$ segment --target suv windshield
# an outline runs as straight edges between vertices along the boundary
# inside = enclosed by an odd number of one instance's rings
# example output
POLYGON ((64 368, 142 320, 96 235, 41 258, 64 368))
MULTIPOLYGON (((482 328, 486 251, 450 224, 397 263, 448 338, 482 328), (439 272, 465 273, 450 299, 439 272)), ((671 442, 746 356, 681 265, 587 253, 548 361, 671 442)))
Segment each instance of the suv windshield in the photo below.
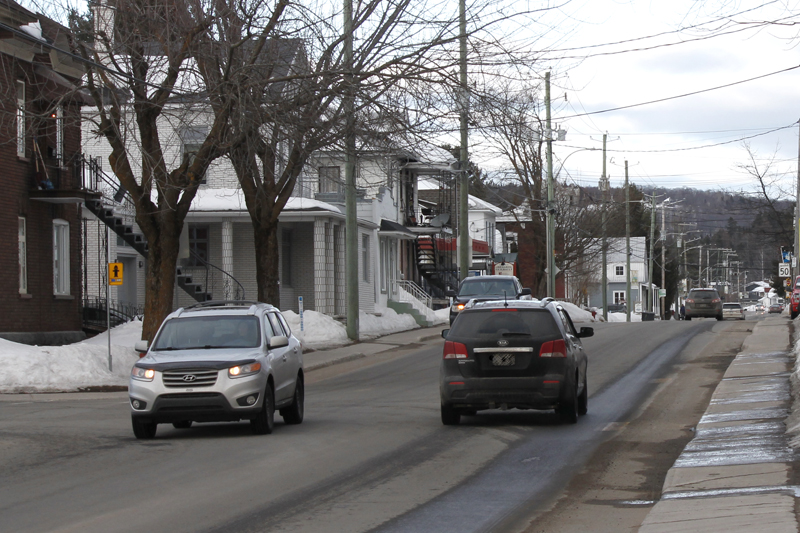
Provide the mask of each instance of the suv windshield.
POLYGON ((259 322, 256 317, 248 315, 239 315, 235 316, 213 316, 174 318, 166 322, 154 343, 153 350, 179 350, 203 348, 252 348, 260 346, 260 335, 259 322))
POLYGON ((497 296, 502 296, 504 293, 508 296, 516 296, 516 289, 512 280, 499 280, 495 279, 485 280, 476 279, 464 281, 459 293, 459 297, 478 296, 488 295, 497 296))
POLYGON ((526 336, 539 338, 560 337, 560 331, 551 313, 545 310, 538 310, 528 309, 523 311, 502 308, 493 309, 469 311, 462 314, 458 320, 454 322, 450 335, 462 337, 470 337, 474 338, 504 336, 526 336))

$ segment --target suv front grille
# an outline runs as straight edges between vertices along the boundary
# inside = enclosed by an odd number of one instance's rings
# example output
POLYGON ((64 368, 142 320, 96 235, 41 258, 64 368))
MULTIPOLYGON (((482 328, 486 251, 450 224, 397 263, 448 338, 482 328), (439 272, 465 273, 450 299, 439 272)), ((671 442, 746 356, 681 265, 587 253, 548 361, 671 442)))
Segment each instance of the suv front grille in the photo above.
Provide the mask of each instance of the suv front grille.
POLYGON ((168 370, 163 372, 162 379, 164 386, 169 388, 204 387, 213 386, 216 382, 218 371, 205 369, 199 370, 190 370, 168 370))

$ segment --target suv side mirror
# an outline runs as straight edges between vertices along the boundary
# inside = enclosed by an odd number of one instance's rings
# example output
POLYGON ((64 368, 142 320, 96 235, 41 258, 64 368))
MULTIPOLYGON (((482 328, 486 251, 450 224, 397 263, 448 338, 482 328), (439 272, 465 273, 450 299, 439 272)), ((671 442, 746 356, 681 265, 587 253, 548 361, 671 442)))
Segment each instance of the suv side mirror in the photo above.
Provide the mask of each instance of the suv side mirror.
POLYGON ((148 349, 148 341, 146 340, 140 340, 135 342, 134 346, 134 350, 139 353, 140 357, 142 357, 147 353, 148 349))
POLYGON ((594 335, 594 331, 592 327, 581 327, 579 332, 578 335, 579 338, 584 338, 591 337, 594 335))
POLYGON ((268 348, 273 349, 281 348, 288 346, 289 342, 287 337, 282 335, 277 335, 279 336, 274 336, 270 338, 268 344, 268 348))
POLYGON ((532 294, 532 292, 530 288, 523 288, 520 293, 520 295, 524 296, 528 296, 532 294))
POLYGON ((443 339, 446 339, 449 333, 450 329, 444 329, 443 331, 442 329, 441 335, 443 339))
POLYGON ((449 297, 456 297, 457 295, 457 293, 453 290, 449 289, 445 291, 445 295, 449 297))

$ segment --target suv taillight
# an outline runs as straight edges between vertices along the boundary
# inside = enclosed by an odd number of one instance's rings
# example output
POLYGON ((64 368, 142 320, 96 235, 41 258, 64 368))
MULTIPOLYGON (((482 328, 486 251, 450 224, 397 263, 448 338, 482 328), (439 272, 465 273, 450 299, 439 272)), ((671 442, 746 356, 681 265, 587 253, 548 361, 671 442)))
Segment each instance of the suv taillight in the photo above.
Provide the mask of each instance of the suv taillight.
POLYGON ((556 358, 565 358, 567 355, 565 342, 562 338, 557 340, 551 341, 543 343, 540 349, 539 357, 556 358))
POLYGON ((443 355, 443 359, 464 359, 468 358, 468 354, 466 345, 462 343, 451 341, 446 341, 444 346, 443 355))
POLYGON ((711 303, 717 303, 721 301, 721 299, 719 298, 714 298, 716 299, 712 299, 711 303))

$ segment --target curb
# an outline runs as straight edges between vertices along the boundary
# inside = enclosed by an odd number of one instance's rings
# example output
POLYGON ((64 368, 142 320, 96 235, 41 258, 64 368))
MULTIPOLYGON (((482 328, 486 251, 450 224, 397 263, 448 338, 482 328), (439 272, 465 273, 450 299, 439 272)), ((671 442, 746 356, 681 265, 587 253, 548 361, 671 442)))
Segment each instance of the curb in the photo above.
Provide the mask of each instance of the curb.
POLYGON ((789 444, 785 421, 790 412, 792 400, 789 382, 795 356, 790 343, 789 322, 759 321, 755 326, 718 384, 691 440, 668 472, 663 485, 661 498, 650 511, 639 529, 640 533, 663 533, 679 531, 697 531, 720 532, 743 531, 798 532, 798 526, 794 508, 800 488, 790 485, 794 453, 789 444))

